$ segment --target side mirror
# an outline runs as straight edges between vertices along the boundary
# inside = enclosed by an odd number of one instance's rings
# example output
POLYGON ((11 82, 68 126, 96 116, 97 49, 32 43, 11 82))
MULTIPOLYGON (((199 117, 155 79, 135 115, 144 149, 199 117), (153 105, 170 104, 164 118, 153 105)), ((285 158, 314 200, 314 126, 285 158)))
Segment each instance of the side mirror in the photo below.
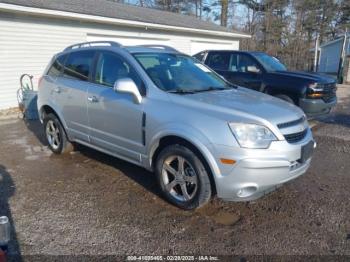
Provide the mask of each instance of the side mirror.
POLYGON ((260 73, 260 69, 255 66, 248 66, 247 68, 247 72, 254 73, 260 73))
POLYGON ((142 97, 138 89, 138 88, 133 80, 129 78, 123 78, 117 80, 114 85, 114 90, 115 92, 126 93, 133 95, 135 104, 136 103, 139 104, 142 102, 142 97))

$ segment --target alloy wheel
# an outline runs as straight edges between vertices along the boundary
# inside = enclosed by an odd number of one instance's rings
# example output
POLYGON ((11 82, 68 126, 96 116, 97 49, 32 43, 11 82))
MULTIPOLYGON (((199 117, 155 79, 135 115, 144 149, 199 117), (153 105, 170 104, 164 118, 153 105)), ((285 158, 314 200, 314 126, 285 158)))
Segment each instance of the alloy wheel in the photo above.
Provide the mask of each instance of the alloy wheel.
POLYGON ((53 120, 49 120, 46 125, 46 134, 48 142, 53 149, 56 150, 59 148, 61 141, 61 137, 60 130, 58 126, 53 120))
POLYGON ((198 189, 198 178, 197 174, 195 170, 192 166, 184 157, 176 155, 167 157, 163 163, 162 172, 162 179, 166 189, 168 193, 181 202, 185 202, 190 200, 194 198, 198 189))

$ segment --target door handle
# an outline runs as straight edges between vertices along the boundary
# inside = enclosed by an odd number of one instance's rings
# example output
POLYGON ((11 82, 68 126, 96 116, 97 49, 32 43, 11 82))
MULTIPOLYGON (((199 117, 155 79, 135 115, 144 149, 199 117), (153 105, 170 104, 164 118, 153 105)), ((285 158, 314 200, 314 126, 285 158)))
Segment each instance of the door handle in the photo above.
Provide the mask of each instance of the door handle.
POLYGON ((61 88, 59 87, 55 87, 53 91, 56 93, 61 93, 61 88))
POLYGON ((95 96, 90 96, 87 98, 89 102, 94 103, 98 102, 98 98, 95 96))

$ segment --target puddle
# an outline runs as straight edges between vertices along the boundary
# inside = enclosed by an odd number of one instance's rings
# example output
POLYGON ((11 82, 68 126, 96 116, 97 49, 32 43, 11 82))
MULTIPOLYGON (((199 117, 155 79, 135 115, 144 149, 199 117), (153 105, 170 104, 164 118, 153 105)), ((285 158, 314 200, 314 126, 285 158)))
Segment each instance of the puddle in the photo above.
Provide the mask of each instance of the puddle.
POLYGON ((26 156, 25 159, 27 160, 34 161, 39 159, 41 158, 37 155, 28 155, 30 156, 26 156))
POLYGON ((25 160, 34 161, 39 159, 43 157, 49 157, 52 153, 47 146, 34 146, 30 145, 26 136, 16 139, 12 139, 7 141, 8 144, 17 145, 23 148, 25 155, 25 160))
POLYGON ((14 119, 10 118, 12 119, 4 119, 6 120, 1 119, 0 124, 0 126, 3 126, 17 123, 18 121, 18 119, 14 119))
POLYGON ((214 221, 218 223, 223 225, 230 226, 235 224, 240 221, 241 218, 240 215, 232 213, 225 212, 223 211, 219 211, 218 213, 211 217, 214 221))
POLYGON ((227 212, 219 208, 208 205, 196 211, 200 214, 207 217, 212 220, 213 220, 217 223, 222 225, 229 226, 233 225, 240 221, 241 217, 239 214, 227 212))

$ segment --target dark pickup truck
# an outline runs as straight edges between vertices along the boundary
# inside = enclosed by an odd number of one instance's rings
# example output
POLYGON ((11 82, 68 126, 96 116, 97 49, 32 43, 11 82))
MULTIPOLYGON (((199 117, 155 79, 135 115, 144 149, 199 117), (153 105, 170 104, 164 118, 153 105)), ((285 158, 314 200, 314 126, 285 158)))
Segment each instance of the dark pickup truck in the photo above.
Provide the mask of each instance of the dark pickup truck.
POLYGON ((336 92, 336 81, 332 78, 321 74, 302 72, 291 72, 276 58, 268 55, 262 52, 238 51, 211 51, 203 51, 193 56, 204 63, 233 84, 256 90, 279 98, 301 107, 308 117, 312 117, 329 113, 331 108, 335 106, 337 101, 336 92))

